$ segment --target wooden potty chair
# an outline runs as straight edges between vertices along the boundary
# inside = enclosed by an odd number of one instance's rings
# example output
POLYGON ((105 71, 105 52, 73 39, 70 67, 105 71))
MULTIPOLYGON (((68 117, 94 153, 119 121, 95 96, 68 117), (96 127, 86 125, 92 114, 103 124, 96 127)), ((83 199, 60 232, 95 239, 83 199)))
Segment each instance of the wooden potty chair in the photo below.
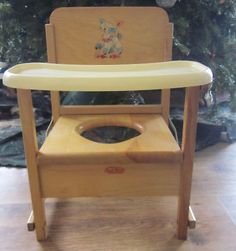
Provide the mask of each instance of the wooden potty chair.
POLYGON ((171 61, 172 27, 164 10, 157 8, 122 7, 118 8, 61 8, 54 11, 46 28, 48 56, 49 63, 31 63, 14 66, 4 74, 4 84, 17 90, 31 193, 34 223, 38 240, 46 240, 46 222, 44 210, 44 199, 54 197, 58 198, 108 196, 178 196, 178 204, 177 235, 179 239, 186 239, 189 222, 189 209, 193 164, 199 95, 199 86, 212 82, 212 74, 210 69, 199 63, 187 61, 171 61), (60 104, 59 91, 112 91, 162 90, 160 105, 113 105, 81 106, 64 106, 60 104), (38 149, 32 103, 31 90, 51 90, 53 126, 42 147, 38 149), (182 145, 180 148, 168 127, 170 88, 182 88, 186 88, 182 145), (105 126, 123 126, 135 129, 140 134, 123 142, 108 144, 95 142, 82 136, 84 132, 92 128, 105 126))

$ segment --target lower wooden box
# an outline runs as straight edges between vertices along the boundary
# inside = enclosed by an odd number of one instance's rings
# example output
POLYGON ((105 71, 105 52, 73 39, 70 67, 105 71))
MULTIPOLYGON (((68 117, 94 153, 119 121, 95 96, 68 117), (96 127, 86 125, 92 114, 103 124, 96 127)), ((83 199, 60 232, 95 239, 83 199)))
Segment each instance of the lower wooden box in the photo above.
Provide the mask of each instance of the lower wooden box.
POLYGON ((177 195, 179 191, 180 163, 153 163, 151 164, 135 164, 119 165, 115 164, 107 165, 59 165, 55 166, 53 165, 39 166, 39 169, 41 185, 42 197, 46 198, 53 197, 65 198, 70 197, 85 197, 108 196, 168 196, 177 195))

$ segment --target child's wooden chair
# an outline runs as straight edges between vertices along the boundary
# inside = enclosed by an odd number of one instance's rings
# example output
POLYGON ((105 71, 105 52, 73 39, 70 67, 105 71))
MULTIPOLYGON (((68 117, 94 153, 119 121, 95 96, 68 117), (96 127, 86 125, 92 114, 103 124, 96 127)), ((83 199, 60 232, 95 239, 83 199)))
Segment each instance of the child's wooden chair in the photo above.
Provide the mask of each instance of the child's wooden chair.
POLYGON ((172 40, 172 26, 169 22, 167 14, 160 8, 119 7, 121 8, 60 8, 53 12, 50 18, 50 24, 46 25, 48 59, 49 63, 70 64, 79 64, 81 65, 25 64, 13 67, 4 74, 4 84, 10 87, 17 88, 17 93, 23 132, 25 151, 28 169, 34 219, 38 240, 44 240, 46 236, 45 228, 46 224, 44 209, 44 199, 52 197, 66 198, 88 196, 165 196, 174 195, 178 196, 178 218, 177 235, 179 239, 186 239, 187 233, 193 162, 199 93, 199 86, 211 82, 212 78, 211 71, 206 67, 196 62, 182 61, 175 61, 164 63, 156 63, 171 60, 172 40), (60 105, 59 91, 109 91, 152 90, 162 89, 161 101, 160 105, 130 105, 68 106, 60 105), (32 108, 31 89, 51 90, 53 126, 42 147, 38 150, 34 118, 32 108), (186 86, 182 148, 178 146, 168 127, 170 88, 178 88, 186 86), (105 126, 109 125, 130 127, 136 129, 140 135, 120 143, 108 144, 94 142, 81 136, 83 132, 94 127, 105 126))

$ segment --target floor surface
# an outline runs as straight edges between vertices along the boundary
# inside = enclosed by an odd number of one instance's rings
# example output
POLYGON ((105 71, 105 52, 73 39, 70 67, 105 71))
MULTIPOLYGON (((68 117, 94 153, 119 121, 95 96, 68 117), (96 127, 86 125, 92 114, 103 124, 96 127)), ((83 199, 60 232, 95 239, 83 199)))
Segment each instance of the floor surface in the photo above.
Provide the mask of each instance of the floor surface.
POLYGON ((26 222, 30 212, 30 197, 28 189, 26 169, 0 168, 0 251, 104 251, 193 251, 197 250, 210 251, 236 251, 236 144, 229 145, 222 143, 196 153, 191 204, 197 219, 197 227, 193 230, 189 230, 188 241, 180 241, 175 238, 176 218, 176 208, 177 204, 175 198, 157 198, 153 197, 141 198, 88 198, 68 200, 51 200, 47 202, 47 213, 49 234, 47 241, 40 243, 36 241, 34 232, 26 232, 26 222))

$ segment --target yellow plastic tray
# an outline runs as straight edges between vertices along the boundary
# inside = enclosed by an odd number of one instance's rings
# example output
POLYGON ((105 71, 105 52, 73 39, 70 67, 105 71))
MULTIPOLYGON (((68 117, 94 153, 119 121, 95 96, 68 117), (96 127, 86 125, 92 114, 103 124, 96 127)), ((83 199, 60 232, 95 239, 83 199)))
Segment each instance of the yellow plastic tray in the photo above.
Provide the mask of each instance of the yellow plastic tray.
POLYGON ((73 65, 41 63, 30 63, 17 65, 9 69, 4 73, 3 80, 4 85, 9 87, 23 89, 41 90, 76 91, 118 91, 141 90, 148 90, 186 87, 204 85, 212 82, 212 73, 209 68, 197 62, 189 61, 169 61, 171 62, 157 63, 135 64, 111 65, 73 65))

